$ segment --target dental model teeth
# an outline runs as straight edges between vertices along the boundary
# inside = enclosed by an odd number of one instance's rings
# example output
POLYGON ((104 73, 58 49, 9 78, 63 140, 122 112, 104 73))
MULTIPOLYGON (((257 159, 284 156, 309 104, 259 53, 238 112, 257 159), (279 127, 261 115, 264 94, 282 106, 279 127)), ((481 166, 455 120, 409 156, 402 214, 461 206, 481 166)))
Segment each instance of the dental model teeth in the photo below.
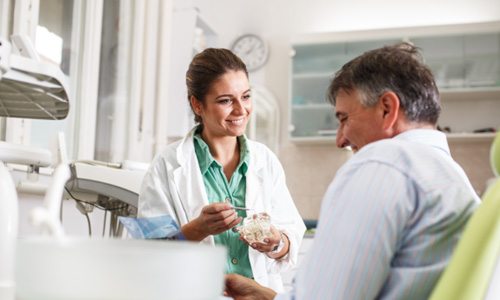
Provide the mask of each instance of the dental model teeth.
POLYGON ((257 213, 259 214, 254 214, 244 219, 243 224, 238 230, 245 240, 249 243, 256 243, 254 242, 264 243, 264 239, 272 237, 271 228, 270 216, 266 213, 257 213))

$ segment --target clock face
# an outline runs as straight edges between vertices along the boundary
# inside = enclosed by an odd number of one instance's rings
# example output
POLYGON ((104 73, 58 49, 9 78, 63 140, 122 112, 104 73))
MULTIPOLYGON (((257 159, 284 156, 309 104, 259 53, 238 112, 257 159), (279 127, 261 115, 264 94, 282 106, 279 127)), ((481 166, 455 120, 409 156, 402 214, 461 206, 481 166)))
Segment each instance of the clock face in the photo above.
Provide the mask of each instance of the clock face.
POLYGON ((232 47, 232 51, 243 60, 247 67, 248 71, 252 71, 256 70, 260 68, 266 63, 268 58, 269 52, 267 45, 261 38, 256 35, 251 34, 247 34, 240 37, 234 42, 232 47))

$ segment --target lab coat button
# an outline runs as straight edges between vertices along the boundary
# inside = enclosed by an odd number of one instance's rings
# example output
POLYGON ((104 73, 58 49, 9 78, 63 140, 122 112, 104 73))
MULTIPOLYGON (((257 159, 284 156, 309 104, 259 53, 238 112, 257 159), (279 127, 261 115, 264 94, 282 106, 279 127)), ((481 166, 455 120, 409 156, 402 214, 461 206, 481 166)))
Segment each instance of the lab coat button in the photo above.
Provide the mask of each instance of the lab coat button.
POLYGON ((231 203, 231 199, 228 197, 224 200, 228 203, 231 203))
POLYGON ((236 265, 238 263, 238 259, 236 258, 232 258, 231 260, 232 264, 236 265))

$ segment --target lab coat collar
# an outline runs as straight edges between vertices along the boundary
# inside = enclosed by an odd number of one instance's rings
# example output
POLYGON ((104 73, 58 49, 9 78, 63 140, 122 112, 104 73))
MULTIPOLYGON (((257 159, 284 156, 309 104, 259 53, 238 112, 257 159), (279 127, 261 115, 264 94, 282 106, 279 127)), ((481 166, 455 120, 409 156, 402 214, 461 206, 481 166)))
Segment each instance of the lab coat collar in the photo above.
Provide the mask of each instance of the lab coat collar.
POLYGON ((197 159, 194 148, 193 136, 196 130, 197 126, 196 126, 182 139, 176 150, 177 166, 173 171, 173 180, 180 196, 181 201, 184 202, 184 206, 187 210, 187 215, 190 220, 198 216, 202 210, 203 206, 208 205, 208 199, 197 159))
POLYGON ((181 141, 179 147, 177 147, 176 154, 177 159, 178 163, 182 166, 185 162, 186 161, 186 157, 191 157, 194 151, 193 138, 196 131, 199 125, 193 127, 188 133, 181 141))

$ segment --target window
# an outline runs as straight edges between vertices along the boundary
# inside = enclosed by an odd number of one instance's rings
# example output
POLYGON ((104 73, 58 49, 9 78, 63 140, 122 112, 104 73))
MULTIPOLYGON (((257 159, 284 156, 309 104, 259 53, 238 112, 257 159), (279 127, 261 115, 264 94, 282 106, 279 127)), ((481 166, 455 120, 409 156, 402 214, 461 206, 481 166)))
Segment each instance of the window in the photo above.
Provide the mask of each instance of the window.
POLYGON ((167 69, 169 71, 170 36, 173 6, 173 1, 101 0, 86 1, 68 0, 0 0, 0 29, 3 35, 19 34, 30 37, 41 60, 59 66, 68 77, 70 89, 70 112, 65 120, 55 121, 9 118, 0 120, 0 140, 52 149, 59 132, 65 133, 68 158, 72 160, 83 159, 97 159, 109 161, 121 161, 128 159, 148 162, 162 143, 166 142, 166 129, 164 125, 167 69))
MULTIPOLYGON (((35 47, 42 61, 48 62, 59 66, 63 72, 69 77, 76 76, 71 67, 73 60, 77 60, 78 54, 77 49, 72 48, 72 35, 77 33, 73 31, 74 7, 74 0, 41 0, 39 9, 38 24, 36 27, 35 47)), ((63 120, 31 120, 30 144, 42 148, 50 149, 56 141, 57 135, 60 131, 65 133, 66 138, 73 137, 72 126, 73 117, 69 116, 63 120)), ((66 143, 69 147, 67 152, 72 153, 72 143, 66 143)), ((74 86, 69 87, 74 89, 74 86)), ((74 106, 74 103, 69 104, 74 106)))

